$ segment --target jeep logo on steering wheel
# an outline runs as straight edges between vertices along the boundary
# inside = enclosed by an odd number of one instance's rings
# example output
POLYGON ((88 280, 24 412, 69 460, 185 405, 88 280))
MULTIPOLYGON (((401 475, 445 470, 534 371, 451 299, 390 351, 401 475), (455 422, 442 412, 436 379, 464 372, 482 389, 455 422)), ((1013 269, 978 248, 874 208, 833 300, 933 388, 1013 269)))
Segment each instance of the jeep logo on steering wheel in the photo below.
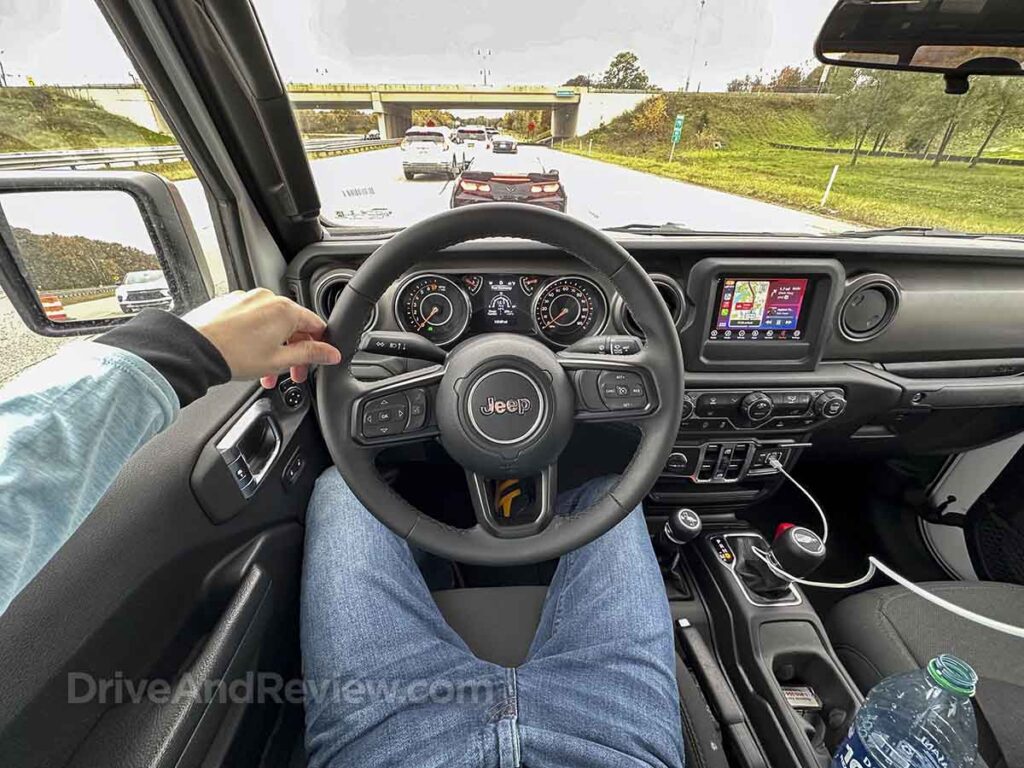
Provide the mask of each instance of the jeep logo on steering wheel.
POLYGON ((493 397, 487 397, 486 403, 480 407, 480 412, 486 416, 508 413, 517 414, 524 414, 528 412, 533 408, 529 398, 496 399, 493 397))

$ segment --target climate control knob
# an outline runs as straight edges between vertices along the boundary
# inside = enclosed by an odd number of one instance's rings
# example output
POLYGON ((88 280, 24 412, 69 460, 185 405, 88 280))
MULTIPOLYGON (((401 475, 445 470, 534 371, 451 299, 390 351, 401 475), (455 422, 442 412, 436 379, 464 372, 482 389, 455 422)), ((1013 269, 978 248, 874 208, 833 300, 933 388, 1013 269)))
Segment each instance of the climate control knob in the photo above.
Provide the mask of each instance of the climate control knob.
POLYGON ((846 411, 847 401, 843 395, 837 392, 825 392, 817 397, 814 403, 815 413, 821 417, 828 419, 836 418, 846 411))
POLYGON ((771 398, 766 394, 762 392, 752 392, 745 396, 740 403, 740 411, 750 422, 757 423, 764 421, 772 415, 774 408, 774 404, 771 398))
POLYGON ((681 420, 689 419, 693 414, 695 410, 695 402, 693 398, 688 395, 684 395, 682 406, 681 420))

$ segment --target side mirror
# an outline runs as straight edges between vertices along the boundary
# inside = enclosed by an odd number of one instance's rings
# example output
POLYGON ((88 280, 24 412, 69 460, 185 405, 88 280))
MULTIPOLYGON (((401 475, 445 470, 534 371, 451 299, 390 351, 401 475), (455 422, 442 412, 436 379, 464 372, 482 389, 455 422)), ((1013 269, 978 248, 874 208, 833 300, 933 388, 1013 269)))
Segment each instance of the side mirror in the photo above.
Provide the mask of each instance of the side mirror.
POLYGON ((815 45, 815 54, 822 63, 840 66, 940 73, 946 77, 948 88, 953 92, 965 92, 970 75, 1024 76, 1024 5, 1018 0, 986 0, 982 2, 937 2, 931 0, 840 0, 826 21, 815 45))
POLYGON ((64 172, 14 171, 0 173, 0 285, 25 324, 35 332, 47 336, 92 335, 124 321, 141 309, 155 307, 182 313, 201 303, 212 294, 212 282, 183 200, 172 184, 156 174, 128 171, 64 172))

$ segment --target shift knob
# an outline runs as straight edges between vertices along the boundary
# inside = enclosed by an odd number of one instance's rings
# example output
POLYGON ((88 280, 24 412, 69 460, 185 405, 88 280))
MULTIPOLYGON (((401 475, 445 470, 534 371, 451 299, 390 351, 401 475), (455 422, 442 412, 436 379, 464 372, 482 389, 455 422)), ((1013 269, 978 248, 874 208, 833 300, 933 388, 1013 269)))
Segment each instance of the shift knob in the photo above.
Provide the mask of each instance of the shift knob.
POLYGON ((815 570, 826 558, 826 546, 817 534, 808 528, 784 523, 778 527, 771 549, 772 554, 782 570, 794 576, 802 578, 815 570))
POLYGON ((690 508, 679 508, 672 512, 669 516, 663 531, 663 537, 673 544, 678 545, 683 545, 695 539, 700 533, 702 529, 702 519, 690 508))

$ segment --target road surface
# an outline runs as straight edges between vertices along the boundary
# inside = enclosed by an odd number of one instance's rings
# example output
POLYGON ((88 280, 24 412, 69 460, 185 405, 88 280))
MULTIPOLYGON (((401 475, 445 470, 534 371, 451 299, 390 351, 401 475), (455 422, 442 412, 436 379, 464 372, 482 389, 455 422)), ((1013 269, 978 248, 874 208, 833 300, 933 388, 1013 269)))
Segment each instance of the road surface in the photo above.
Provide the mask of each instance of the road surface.
MULTIPOLYGON (((599 228, 634 223, 661 224, 669 222, 700 230, 824 234, 851 229, 850 224, 613 165, 543 147, 523 146, 517 155, 493 155, 487 152, 474 161, 473 170, 536 172, 558 169, 569 199, 567 213, 599 228)), ((401 168, 401 149, 395 148, 315 161, 312 166, 325 215, 340 222, 365 225, 404 226, 448 208, 452 183, 440 177, 417 176, 413 181, 405 181, 401 168)))
MULTIPOLYGON (((474 161, 473 169, 500 172, 559 171, 569 199, 568 213, 594 226, 605 227, 636 223, 660 224, 670 222, 696 229, 720 231, 765 231, 822 234, 850 229, 853 225, 770 204, 648 174, 545 148, 523 146, 517 155, 494 155, 485 151, 474 161)), ((312 161, 312 168, 326 216, 344 224, 387 227, 404 226, 448 209, 452 182, 438 177, 419 176, 413 181, 405 181, 401 168, 401 149, 393 148, 312 161)), ((31 364, 52 354, 68 340, 37 337, 25 329, 9 301, 0 297, 0 385, 31 364)), ((226 281, 206 200, 198 180, 176 182, 189 209, 219 293, 225 289, 226 281)), ((111 297, 68 307, 69 317, 95 317, 120 313, 111 297)))

